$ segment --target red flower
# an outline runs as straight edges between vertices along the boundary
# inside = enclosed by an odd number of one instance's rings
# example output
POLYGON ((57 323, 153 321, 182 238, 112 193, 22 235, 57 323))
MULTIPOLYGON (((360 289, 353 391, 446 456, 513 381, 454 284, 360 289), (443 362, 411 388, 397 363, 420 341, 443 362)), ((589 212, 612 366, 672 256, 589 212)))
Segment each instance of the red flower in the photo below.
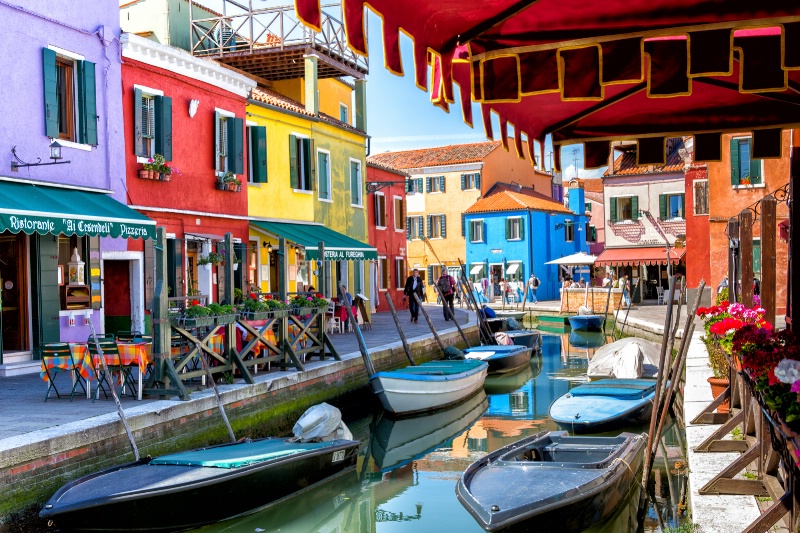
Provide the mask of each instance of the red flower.
POLYGON ((719 335, 727 335, 728 331, 732 330, 739 330, 745 323, 742 321, 735 318, 729 317, 711 325, 709 331, 714 334, 719 335))
POLYGON ((201 301, 194 299, 192 300, 191 301, 191 305, 199 305, 201 301))
POLYGON ((323 298, 323 295, 320 293, 316 293, 315 296, 317 298, 323 298))
POLYGON ((266 294, 268 295, 265 295, 265 299, 270 300, 274 299, 272 298, 274 297, 270 294, 266 294))

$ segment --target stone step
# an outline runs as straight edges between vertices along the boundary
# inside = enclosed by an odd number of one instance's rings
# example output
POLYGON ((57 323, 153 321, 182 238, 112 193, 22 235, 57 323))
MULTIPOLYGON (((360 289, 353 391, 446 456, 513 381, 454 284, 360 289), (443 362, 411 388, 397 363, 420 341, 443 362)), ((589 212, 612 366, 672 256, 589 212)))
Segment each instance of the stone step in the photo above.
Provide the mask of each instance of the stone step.
MULTIPOLYGON (((0 364, 0 377, 8 377, 38 373, 41 371, 41 362, 29 360, 27 361, 0 364)), ((5 355, 3 360, 6 360, 5 355)))

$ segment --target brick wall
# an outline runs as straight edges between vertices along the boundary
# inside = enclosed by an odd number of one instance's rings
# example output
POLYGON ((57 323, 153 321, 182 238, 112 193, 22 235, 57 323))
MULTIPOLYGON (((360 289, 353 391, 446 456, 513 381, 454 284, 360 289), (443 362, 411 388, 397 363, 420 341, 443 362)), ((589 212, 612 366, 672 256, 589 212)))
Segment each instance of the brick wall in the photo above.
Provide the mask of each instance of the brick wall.
MULTIPOLYGON (((566 289, 566 296, 563 295, 564 291, 562 288, 561 312, 577 313, 579 307, 583 306, 586 301, 587 306, 591 308, 593 313, 602 314, 606 311, 606 303, 608 299, 608 288, 593 287, 589 289, 588 301, 586 295, 586 289, 566 289)), ((610 300, 608 307, 610 313, 617 309, 622 295, 621 289, 612 289, 610 300)))

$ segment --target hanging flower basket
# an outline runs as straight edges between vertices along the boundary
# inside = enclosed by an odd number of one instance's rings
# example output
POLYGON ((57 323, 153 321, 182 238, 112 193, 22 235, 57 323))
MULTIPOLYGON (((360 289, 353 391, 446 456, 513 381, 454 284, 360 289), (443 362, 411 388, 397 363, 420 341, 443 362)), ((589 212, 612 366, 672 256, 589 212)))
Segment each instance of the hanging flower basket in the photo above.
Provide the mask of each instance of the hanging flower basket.
POLYGON ((266 320, 270 318, 274 313, 270 311, 248 311, 243 314, 245 319, 251 321, 262 320, 266 320))
POLYGON ((276 310, 271 312, 271 313, 274 318, 284 318, 289 316, 289 309, 283 309, 279 310, 276 310))
POLYGON ((230 314, 228 315, 218 315, 214 317, 216 325, 222 325, 231 324, 236 322, 236 314, 230 314))
POLYGON ((188 328, 194 328, 209 327, 214 325, 214 321, 215 317, 209 316, 203 317, 185 317, 183 320, 183 325, 188 328))

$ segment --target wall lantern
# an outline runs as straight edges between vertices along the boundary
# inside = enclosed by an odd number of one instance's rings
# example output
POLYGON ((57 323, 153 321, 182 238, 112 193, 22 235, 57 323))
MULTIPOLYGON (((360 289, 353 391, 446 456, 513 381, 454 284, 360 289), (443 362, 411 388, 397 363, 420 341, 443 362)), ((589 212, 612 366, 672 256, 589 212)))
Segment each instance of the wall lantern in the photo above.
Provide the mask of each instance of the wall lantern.
POLYGON ((12 154, 15 160, 11 162, 11 170, 16 171, 20 168, 38 166, 44 166, 60 164, 69 164, 71 161, 61 161, 62 157, 62 145, 55 140, 49 145, 50 157, 54 162, 46 163, 42 163, 39 157, 35 163, 27 163, 19 158, 16 152, 16 146, 12 147, 12 154))

